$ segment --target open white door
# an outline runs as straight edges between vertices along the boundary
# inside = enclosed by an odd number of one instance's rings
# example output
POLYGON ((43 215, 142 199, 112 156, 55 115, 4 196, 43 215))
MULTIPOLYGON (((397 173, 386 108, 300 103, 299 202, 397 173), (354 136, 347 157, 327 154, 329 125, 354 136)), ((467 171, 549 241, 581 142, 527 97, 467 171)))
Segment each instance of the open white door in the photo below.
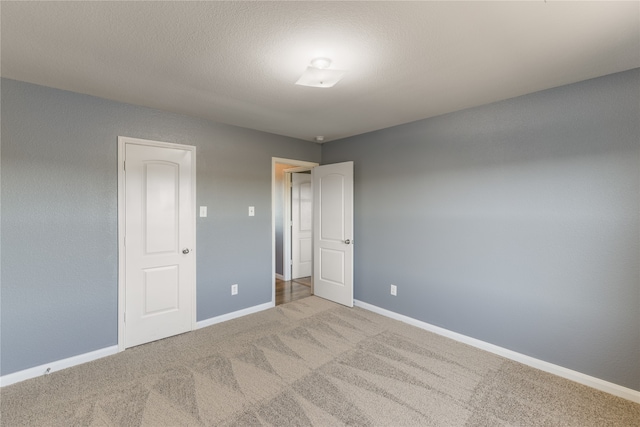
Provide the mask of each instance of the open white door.
POLYGON ((312 172, 313 181, 314 241, 314 295, 351 307, 353 306, 353 161, 315 167, 312 172))
POLYGON ((195 147, 172 144, 146 142, 154 145, 146 145, 143 141, 122 137, 121 148, 124 152, 124 233, 124 312, 121 317, 124 322, 124 348, 130 347, 192 330, 195 324, 195 147))
POLYGON ((291 215, 292 257, 291 261, 292 279, 296 279, 311 276, 312 270, 312 200, 311 177, 311 173, 292 173, 291 210, 291 215))

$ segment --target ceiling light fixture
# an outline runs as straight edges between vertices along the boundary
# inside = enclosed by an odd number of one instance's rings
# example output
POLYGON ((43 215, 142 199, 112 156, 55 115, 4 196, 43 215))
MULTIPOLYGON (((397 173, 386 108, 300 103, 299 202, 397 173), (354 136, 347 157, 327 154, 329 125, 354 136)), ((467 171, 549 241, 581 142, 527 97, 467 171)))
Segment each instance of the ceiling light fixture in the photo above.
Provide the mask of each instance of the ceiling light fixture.
POLYGON ((330 67, 332 61, 328 58, 316 58, 311 61, 310 66, 319 69, 325 69, 330 67))
POLYGON ((323 136, 317 136, 314 138, 315 142, 320 144, 324 143, 324 141, 325 137, 323 136))
POLYGON ((341 70, 329 69, 332 62, 330 58, 320 57, 312 60, 304 73, 296 83, 298 85, 313 87, 329 88, 339 82, 346 72, 345 70, 341 70))

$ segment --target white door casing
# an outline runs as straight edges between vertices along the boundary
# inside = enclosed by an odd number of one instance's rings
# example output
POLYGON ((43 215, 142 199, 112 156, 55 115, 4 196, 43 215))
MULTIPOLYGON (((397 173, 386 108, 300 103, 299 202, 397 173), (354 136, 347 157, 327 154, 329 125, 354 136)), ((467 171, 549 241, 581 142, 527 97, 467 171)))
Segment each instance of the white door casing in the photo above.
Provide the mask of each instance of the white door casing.
MULTIPOLYGON (((285 207, 279 207, 274 201, 278 199, 276 193, 284 190, 280 185, 276 175, 277 165, 282 164, 294 166, 292 168, 284 170, 286 176, 291 174, 286 172, 299 172, 303 170, 309 170, 318 165, 318 163, 299 160, 275 157, 272 157, 272 171, 271 175, 272 179, 272 245, 272 304, 275 305, 276 297, 276 225, 277 209, 283 209, 283 220, 287 218, 286 212, 290 212, 290 198, 283 196, 285 207)), ((283 269, 283 280, 290 280, 290 269, 286 265, 286 261, 291 259, 291 240, 290 227, 288 222, 284 220, 283 229, 283 244, 284 248, 283 261, 285 265, 283 269)), ((290 183, 289 177, 285 179, 285 183, 290 183)), ((313 281, 311 287, 313 293, 313 281)), ((287 189, 289 184, 285 185, 287 189)))
POLYGON ((291 202, 292 251, 291 265, 292 273, 291 279, 311 276, 312 272, 312 262, 313 258, 312 243, 313 222, 312 217, 312 194, 311 173, 292 173, 291 202))
POLYGON ((353 179, 353 161, 315 167, 312 172, 314 225, 314 295, 351 307, 353 306, 353 179))
POLYGON ((195 147, 120 137, 120 156, 122 160, 122 180, 119 199, 123 204, 119 212, 119 235, 123 234, 120 259, 119 298, 120 309, 119 348, 123 349, 192 330, 195 326, 195 147))

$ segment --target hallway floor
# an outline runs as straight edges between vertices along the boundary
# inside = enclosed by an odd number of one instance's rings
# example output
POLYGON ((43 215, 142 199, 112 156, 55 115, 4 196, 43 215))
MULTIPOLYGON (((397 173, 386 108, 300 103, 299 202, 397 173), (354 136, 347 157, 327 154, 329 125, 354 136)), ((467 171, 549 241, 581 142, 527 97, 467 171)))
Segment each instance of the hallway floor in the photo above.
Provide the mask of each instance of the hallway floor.
POLYGON ((276 278, 276 306, 310 296, 311 294, 311 277, 304 277, 288 281, 284 281, 276 278))

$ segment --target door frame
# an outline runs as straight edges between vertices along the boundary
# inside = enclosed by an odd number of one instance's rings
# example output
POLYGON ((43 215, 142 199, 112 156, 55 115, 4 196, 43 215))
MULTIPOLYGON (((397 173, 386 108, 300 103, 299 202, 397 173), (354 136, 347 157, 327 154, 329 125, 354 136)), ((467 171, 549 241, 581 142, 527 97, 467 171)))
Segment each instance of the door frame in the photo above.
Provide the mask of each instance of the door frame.
MULTIPOLYGON (((275 173, 276 173, 276 163, 284 164, 294 166, 286 170, 293 172, 310 170, 319 165, 319 163, 315 162, 306 161, 276 157, 272 157, 272 170, 271 174, 272 182, 272 195, 271 199, 272 211, 272 274, 272 304, 275 305, 276 279, 276 269, 275 265, 276 259, 276 235, 275 231, 276 227, 275 220, 277 207, 275 205, 276 193, 279 189, 277 185, 275 173)), ((288 249, 289 258, 291 253, 290 230, 287 231, 288 227, 283 227, 283 261, 287 253, 285 249, 287 244, 285 239, 289 238, 288 249)), ((285 213, 290 210, 290 201, 284 196, 284 204, 283 208, 285 213)), ((284 182, 285 189, 290 188, 290 182, 287 184, 286 178, 284 182)), ((285 171, 285 179, 287 174, 285 171)), ((285 272, 283 265, 283 273, 285 272)), ((288 277, 290 278, 290 272, 288 277)))
MULTIPOLYGON (((125 312, 126 278, 125 225, 125 184, 126 180, 125 169, 125 147, 127 143, 153 147, 178 149, 192 151, 192 169, 191 173, 192 187, 192 212, 196 212, 196 146, 141 139, 123 136, 118 136, 118 319, 118 352, 125 351, 125 325, 124 318, 125 312)), ((196 324, 197 262, 197 256, 194 265, 194 277, 192 293, 192 309, 191 330, 195 330, 196 324)), ((197 247, 196 220, 194 216, 192 233, 194 240, 193 247, 197 247)))
MULTIPOLYGON (((291 215, 292 208, 291 197, 290 198, 292 187, 292 174, 300 172, 312 171, 315 166, 311 167, 307 166, 300 166, 298 167, 284 169, 284 190, 285 194, 283 211, 285 215, 291 215)), ((283 224, 283 263, 287 260, 292 260, 292 235, 291 226, 287 224, 285 219, 285 224, 283 224)), ((285 264, 283 267, 283 280, 287 281, 292 280, 292 269, 290 264, 288 269, 285 264)), ((289 221, 293 220, 289 217, 289 221)))

